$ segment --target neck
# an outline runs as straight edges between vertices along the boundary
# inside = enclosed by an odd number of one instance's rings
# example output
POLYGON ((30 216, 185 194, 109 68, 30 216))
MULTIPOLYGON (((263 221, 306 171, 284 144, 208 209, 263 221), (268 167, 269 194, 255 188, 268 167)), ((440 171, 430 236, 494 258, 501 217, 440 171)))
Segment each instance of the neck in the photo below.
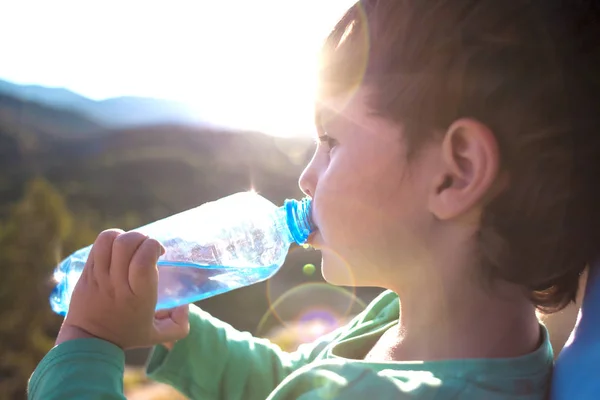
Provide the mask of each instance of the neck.
POLYGON ((522 290, 514 285, 506 283, 498 283, 489 288, 471 275, 459 273, 451 268, 443 269, 435 269, 438 273, 425 274, 420 270, 421 279, 409 279, 410 283, 390 288, 400 295, 400 306, 399 324, 382 337, 372 358, 403 361, 478 358, 518 357, 531 352, 539 346, 540 334, 539 324, 534 307, 524 295, 522 290))

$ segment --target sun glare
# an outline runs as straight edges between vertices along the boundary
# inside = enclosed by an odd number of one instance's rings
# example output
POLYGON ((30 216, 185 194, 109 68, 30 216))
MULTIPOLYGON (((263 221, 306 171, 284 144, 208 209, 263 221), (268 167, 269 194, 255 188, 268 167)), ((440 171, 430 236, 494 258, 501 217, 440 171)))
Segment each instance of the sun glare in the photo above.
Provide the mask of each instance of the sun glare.
POLYGON ((183 84, 178 86, 183 90, 179 95, 192 107, 212 121, 233 128, 259 131, 276 136, 313 136, 313 113, 317 82, 318 52, 325 37, 337 19, 353 2, 349 0, 327 1, 305 1, 302 7, 279 1, 259 1, 260 10, 256 2, 236 3, 237 12, 232 16, 229 9, 225 10, 227 15, 220 14, 221 6, 211 6, 209 11, 213 16, 214 26, 210 27, 211 32, 219 39, 204 47, 204 54, 218 56, 218 62, 200 65, 196 68, 196 75, 202 83, 197 85, 183 84), (221 29, 222 18, 230 19, 226 29, 221 29))
POLYGON ((312 111, 316 85, 317 55, 320 45, 337 20, 355 0, 305 0, 301 2, 274 0, 174 0, 166 2, 103 0, 59 0, 48 2, 33 0, 10 1, 0 28, 0 41, 4 56, 0 74, 3 78, 24 84, 31 83, 54 87, 64 87, 96 100, 129 95, 169 99, 184 102, 201 118, 209 122, 246 130, 254 130, 280 136, 312 135, 312 111))
MULTIPOLYGON (((210 83, 203 88, 204 93, 211 92, 210 101, 203 97, 196 100, 190 99, 188 103, 212 121, 234 128, 256 130, 278 136, 311 135, 313 127, 313 107, 316 85, 316 55, 309 43, 304 44, 299 40, 295 42, 305 47, 301 49, 296 46, 296 51, 306 56, 282 59, 282 54, 274 49, 255 50, 252 54, 239 54, 233 57, 247 58, 246 62, 224 58, 224 64, 241 62, 245 64, 240 71, 234 72, 228 79, 228 84, 225 88, 217 81, 213 87, 210 83)), ((189 97, 191 93, 181 93, 181 97, 189 97)))

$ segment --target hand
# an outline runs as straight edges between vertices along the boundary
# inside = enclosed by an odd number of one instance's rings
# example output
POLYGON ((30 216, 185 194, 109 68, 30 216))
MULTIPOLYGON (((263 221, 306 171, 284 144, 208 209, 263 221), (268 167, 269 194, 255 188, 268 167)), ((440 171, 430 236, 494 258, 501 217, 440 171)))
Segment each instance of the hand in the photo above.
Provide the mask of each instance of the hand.
MULTIPOLYGON (((172 314, 184 313, 186 318, 189 318, 189 305, 184 305, 172 309, 164 310, 159 310, 155 315, 155 319, 160 321, 160 320, 172 318, 170 319, 177 319, 177 317, 172 314)), ((163 346, 169 350, 172 350, 176 342, 177 341, 171 341, 162 343, 163 346)))
POLYGON ((180 307, 159 318, 155 318, 155 310, 157 301, 158 279, 157 260, 164 253, 164 249, 160 243, 138 232, 125 233, 120 230, 109 230, 101 233, 96 240, 81 276, 77 283, 72 296, 69 310, 57 339, 57 344, 78 337, 96 337, 110 342, 124 349, 150 346, 160 343, 177 341, 189 334, 189 321, 186 307, 180 307))

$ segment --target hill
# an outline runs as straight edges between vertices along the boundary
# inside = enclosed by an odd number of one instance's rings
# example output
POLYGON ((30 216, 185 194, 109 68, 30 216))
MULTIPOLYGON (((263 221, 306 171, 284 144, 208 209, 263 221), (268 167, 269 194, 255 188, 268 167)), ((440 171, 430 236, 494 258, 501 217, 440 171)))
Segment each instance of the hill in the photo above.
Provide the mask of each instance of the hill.
MULTIPOLYGON (((72 218, 72 234, 67 242, 59 243, 59 259, 74 250, 73 245, 94 239, 90 235, 108 227, 133 228, 230 194, 254 188, 272 201, 280 203, 286 198, 298 198, 302 196, 297 184, 298 176, 312 155, 314 144, 310 138, 278 138, 255 132, 233 131, 205 125, 164 123, 139 126, 116 127, 98 121, 74 109, 60 108, 6 94, 0 94, 0 167, 3 172, 0 178, 0 228, 9 216, 14 204, 21 201, 28 183, 36 179, 45 179, 62 198, 72 218)), ((337 303, 341 313, 357 309, 345 292, 326 289, 320 274, 306 275, 301 268, 308 263, 319 264, 318 252, 293 250, 281 271, 269 282, 237 290, 202 302, 203 308, 239 329, 261 334, 282 324, 275 316, 263 318, 281 295, 289 291, 319 299, 320 304, 311 304, 312 308, 337 303)), ((278 305, 285 309, 280 318, 295 319, 303 306, 296 298, 292 304, 278 305)), ((51 275, 54 265, 50 263, 28 278, 46 282, 51 275)), ((129 363, 138 365, 144 362, 147 352, 141 350, 127 354, 129 363)), ((379 290, 364 289, 359 292, 365 302, 371 299, 379 290)), ((42 303, 33 306, 49 312, 45 294, 42 303)), ((58 326, 54 325, 45 329, 51 338, 58 326)), ((11 266, 3 265, 3 273, 11 274, 11 266)), ((13 308, 9 303, 0 305, 10 312, 13 308)), ((29 207, 25 204, 19 209, 23 212, 29 207)), ((22 265, 35 265, 31 262, 22 265)))
POLYGON ((5 95, 0 94, 0 169, 9 172, 0 179, 0 206, 17 199, 25 181, 34 176, 40 175, 50 180, 66 198, 69 205, 75 210, 86 209, 97 210, 103 216, 120 215, 133 209, 150 220, 253 186, 274 200, 280 201, 287 197, 301 195, 295 181, 312 150, 311 140, 277 138, 253 132, 241 132, 195 125, 161 124, 121 128, 106 127, 72 110, 63 110, 5 95))
POLYGON ((108 99, 100 101, 95 101, 63 88, 52 88, 36 85, 20 85, 0 80, 0 93, 25 102, 37 104, 61 110, 70 110, 78 113, 97 123, 115 128, 164 123, 179 123, 199 125, 205 124, 198 113, 181 103, 168 100, 128 96, 108 99))

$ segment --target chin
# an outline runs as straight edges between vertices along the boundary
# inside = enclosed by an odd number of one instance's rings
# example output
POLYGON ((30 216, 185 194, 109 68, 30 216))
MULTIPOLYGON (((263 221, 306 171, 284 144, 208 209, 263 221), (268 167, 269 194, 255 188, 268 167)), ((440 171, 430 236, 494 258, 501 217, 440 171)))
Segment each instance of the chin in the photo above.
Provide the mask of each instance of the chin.
POLYGON ((343 259, 336 255, 323 253, 321 272, 323 277, 327 283, 338 286, 349 286, 353 287, 359 285, 356 279, 356 275, 349 264, 344 261, 343 259))

